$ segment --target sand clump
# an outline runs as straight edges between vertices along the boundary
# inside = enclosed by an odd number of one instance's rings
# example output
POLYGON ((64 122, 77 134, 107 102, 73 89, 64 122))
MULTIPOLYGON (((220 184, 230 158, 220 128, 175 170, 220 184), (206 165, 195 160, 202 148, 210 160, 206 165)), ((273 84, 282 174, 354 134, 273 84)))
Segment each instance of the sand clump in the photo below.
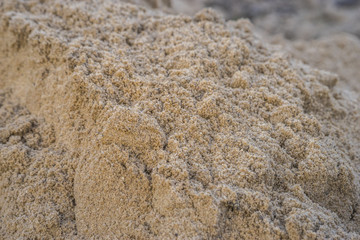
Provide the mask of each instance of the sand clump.
POLYGON ((226 21, 211 10, 202 10, 193 17, 171 15, 133 5, 106 0, 102 1, 4 1, 1 5, 0 42, 0 118, 0 235, 6 239, 31 238, 170 239, 355 239, 360 238, 359 172, 360 150, 360 129, 359 96, 357 92, 350 94, 337 85, 338 75, 312 68, 257 36, 248 20, 226 21))

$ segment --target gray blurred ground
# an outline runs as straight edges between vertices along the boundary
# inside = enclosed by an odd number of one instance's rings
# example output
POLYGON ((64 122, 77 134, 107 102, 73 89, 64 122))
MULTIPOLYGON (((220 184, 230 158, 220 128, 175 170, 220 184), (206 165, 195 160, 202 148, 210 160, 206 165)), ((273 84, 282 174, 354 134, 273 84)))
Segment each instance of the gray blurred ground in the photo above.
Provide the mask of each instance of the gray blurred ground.
MULTIPOLYGON (((270 34, 281 34, 288 39, 312 39, 327 35, 343 32, 349 33, 360 37, 360 0, 196 0, 187 2, 195 7, 189 9, 196 11, 200 1, 203 7, 212 7, 222 12, 226 19, 230 19, 249 18, 254 24, 254 25, 270 34)), ((172 0, 171 4, 178 2, 183 2, 187 0, 172 0)), ((180 12, 183 9, 174 9, 180 12)))

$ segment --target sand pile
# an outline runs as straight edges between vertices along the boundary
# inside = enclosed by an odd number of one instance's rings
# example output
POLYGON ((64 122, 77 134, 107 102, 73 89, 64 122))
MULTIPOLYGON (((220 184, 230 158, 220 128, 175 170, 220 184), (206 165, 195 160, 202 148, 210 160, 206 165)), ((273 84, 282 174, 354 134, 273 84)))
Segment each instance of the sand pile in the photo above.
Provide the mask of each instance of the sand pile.
POLYGON ((359 95, 355 92, 347 92, 337 86, 338 75, 311 67, 281 51, 253 33, 253 27, 247 20, 225 21, 211 10, 204 10, 191 17, 171 15, 115 1, 9 1, 1 2, 0 43, 0 235, 6 239, 31 238, 178 239, 356 239, 360 237, 360 184, 360 128, 359 95))

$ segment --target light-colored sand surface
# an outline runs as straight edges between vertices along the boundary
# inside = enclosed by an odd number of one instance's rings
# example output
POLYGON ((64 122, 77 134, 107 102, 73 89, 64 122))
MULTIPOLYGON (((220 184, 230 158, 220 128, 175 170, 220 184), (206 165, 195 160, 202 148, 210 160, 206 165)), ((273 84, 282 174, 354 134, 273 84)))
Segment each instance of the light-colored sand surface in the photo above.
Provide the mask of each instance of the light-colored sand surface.
MULTIPOLYGON (((339 63, 334 73, 328 72, 338 55, 324 50, 322 55, 313 54, 311 48, 326 49, 326 41, 343 42, 337 38, 314 41, 308 49, 303 42, 293 43, 259 36, 248 20, 226 21, 212 10, 203 10, 193 17, 172 15, 153 9, 108 0, 94 1, 6 1, 0 3, 0 181, 0 236, 4 239, 229 239, 360 239, 360 101, 355 68, 358 54, 351 55, 352 61, 339 63), (321 56, 329 61, 320 61, 321 56), (270 41, 281 45, 270 45, 270 41)), ((358 39, 342 35, 345 45, 338 44, 339 59, 346 59, 341 50, 348 45, 358 47, 358 39)))
POLYGON ((338 75, 338 87, 346 90, 350 90, 359 93, 360 89, 360 39, 351 34, 341 33, 314 40, 306 41, 304 40, 290 41, 278 36, 270 38, 272 43, 277 44, 280 49, 285 49, 294 57, 301 60, 305 63, 310 65, 313 67, 329 71, 338 75))

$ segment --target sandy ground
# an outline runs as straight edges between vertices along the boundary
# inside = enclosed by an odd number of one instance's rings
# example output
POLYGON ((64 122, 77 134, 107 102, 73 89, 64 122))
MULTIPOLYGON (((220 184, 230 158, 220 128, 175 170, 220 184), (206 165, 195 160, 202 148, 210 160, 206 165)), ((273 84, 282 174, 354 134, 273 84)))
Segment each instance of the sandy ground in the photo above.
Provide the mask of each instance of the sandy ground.
POLYGON ((153 1, 139 1, 134 5, 109 0, 93 1, 7 1, 0 2, 0 94, 0 236, 4 239, 304 239, 360 239, 360 103, 358 77, 359 39, 350 33, 304 39, 291 36, 295 41, 261 27, 252 16, 255 26, 245 19, 227 21, 214 10, 203 10, 192 16, 174 14, 182 7, 188 14, 191 9, 185 2, 153 1))

